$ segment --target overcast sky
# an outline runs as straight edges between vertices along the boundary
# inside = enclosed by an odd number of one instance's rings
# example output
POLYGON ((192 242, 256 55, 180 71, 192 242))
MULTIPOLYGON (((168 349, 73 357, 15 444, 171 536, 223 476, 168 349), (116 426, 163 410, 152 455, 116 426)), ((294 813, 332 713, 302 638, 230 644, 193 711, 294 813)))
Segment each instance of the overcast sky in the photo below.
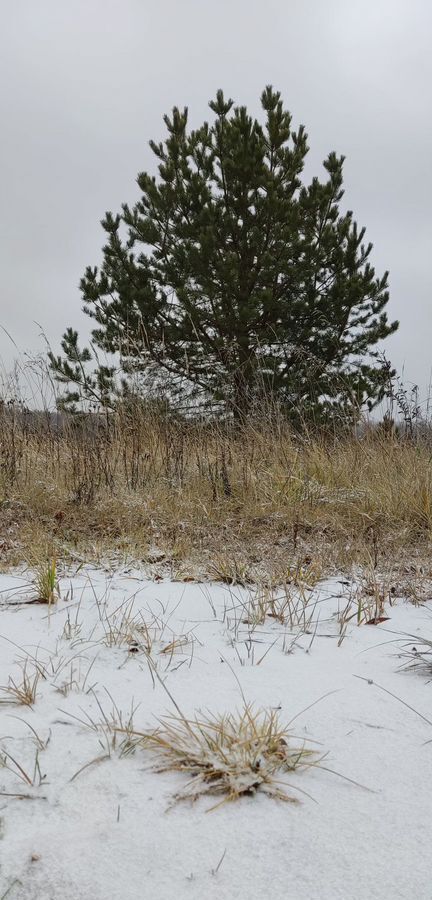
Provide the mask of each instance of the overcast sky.
MULTIPOLYGON (((320 174, 322 161, 330 150, 345 154, 345 201, 374 244, 374 263, 378 273, 390 269, 389 317, 400 319, 400 331, 386 342, 387 354, 409 382, 417 382, 426 396, 432 363, 431 264, 432 194, 432 2, 423 0, 158 0, 0 0, 0 262, 1 266, 0 325, 9 332, 22 352, 41 352, 40 324, 55 349, 66 325, 73 324, 87 336, 90 324, 82 313, 78 283, 86 265, 100 263, 103 234, 99 222, 106 210, 118 211, 121 202, 137 200, 136 173, 154 165, 148 139, 164 139, 162 115, 174 105, 188 105, 193 126, 211 115, 207 105, 219 87, 256 114, 259 110, 259 94, 268 82, 280 90, 296 124, 305 123, 311 147, 307 172, 320 174)), ((0 330, 0 358, 8 368, 17 350, 0 330)))

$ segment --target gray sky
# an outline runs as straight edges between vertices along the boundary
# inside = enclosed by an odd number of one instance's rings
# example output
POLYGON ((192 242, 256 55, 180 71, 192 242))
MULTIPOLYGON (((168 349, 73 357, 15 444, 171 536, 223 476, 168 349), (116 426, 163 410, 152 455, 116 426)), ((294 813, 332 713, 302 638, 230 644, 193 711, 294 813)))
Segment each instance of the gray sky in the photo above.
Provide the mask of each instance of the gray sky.
MULTIPOLYGON (((366 225, 377 271, 390 270, 389 317, 401 319, 399 332, 386 342, 387 354, 409 382, 417 382, 426 395, 432 363, 432 330, 430 269, 432 190, 432 5, 429 0, 125 0, 0 0, 0 112, 2 132, 0 147, 0 324, 10 332, 21 351, 39 352, 43 346, 38 321, 55 349, 66 325, 75 325, 86 337, 90 323, 81 312, 78 283, 86 265, 100 263, 103 234, 99 221, 107 208, 117 212, 122 202, 137 200, 136 174, 154 164, 147 140, 165 137, 162 115, 174 105, 188 105, 194 126, 211 115, 206 105, 219 87, 258 114, 260 92, 268 82, 280 90, 296 124, 305 123, 311 147, 306 174, 320 173, 321 162, 330 150, 345 154, 345 198, 359 224, 366 225)), ((0 331, 0 358, 8 368, 17 352, 8 338, 0 331)))

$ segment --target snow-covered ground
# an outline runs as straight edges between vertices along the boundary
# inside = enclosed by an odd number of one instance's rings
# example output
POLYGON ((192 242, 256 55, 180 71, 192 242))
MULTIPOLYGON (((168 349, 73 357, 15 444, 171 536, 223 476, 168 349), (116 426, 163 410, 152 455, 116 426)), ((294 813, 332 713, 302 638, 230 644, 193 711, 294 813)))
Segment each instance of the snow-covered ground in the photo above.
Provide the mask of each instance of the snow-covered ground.
MULTIPOLYGON (((0 575, 0 686, 21 682, 23 665, 30 681, 37 666, 41 672, 34 706, 0 704, 0 858, 0 898, 42 900, 156 900, 172 898, 284 898, 290 900, 361 900, 397 898, 428 900, 432 897, 430 850, 432 835, 432 686, 425 675, 402 668, 402 643, 432 636, 432 610, 427 604, 417 608, 400 598, 387 610, 388 622, 357 627, 354 616, 341 643, 338 617, 353 587, 339 580, 323 583, 309 594, 306 630, 268 618, 264 625, 253 626, 249 591, 222 585, 148 581, 135 571, 111 574, 90 568, 61 581, 61 598, 54 608, 23 602, 32 595, 25 576, 0 575), (291 795, 298 789, 299 805, 277 801, 259 792, 208 812, 220 798, 206 796, 193 803, 171 801, 188 780, 181 772, 154 772, 154 759, 143 749, 121 757, 108 729, 96 727, 107 718, 128 720, 133 707, 135 729, 153 728, 157 717, 174 711, 168 695, 149 665, 142 646, 146 645, 159 675, 183 713, 190 716, 202 709, 214 713, 234 710, 243 704, 241 692, 259 708, 280 708, 281 721, 291 721, 295 737, 317 741, 320 751, 327 752, 323 770, 317 767, 288 775, 291 795), (137 643, 118 643, 138 622, 137 643)), ((3 691, 0 700, 12 699, 3 691)))

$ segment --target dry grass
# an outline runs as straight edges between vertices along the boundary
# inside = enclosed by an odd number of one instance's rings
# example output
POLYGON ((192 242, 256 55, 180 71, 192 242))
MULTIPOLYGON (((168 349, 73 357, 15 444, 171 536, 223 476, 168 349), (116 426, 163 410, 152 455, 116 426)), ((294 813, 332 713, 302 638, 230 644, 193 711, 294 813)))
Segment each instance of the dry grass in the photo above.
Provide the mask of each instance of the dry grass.
POLYGON ((424 638, 417 639, 413 634, 413 641, 405 645, 401 654, 406 660, 402 667, 413 670, 432 678, 432 640, 424 638))
POLYGON ((37 697, 37 689, 40 676, 38 668, 31 674, 28 674, 26 662, 22 667, 22 677, 18 682, 10 675, 7 685, 0 687, 0 704, 7 704, 22 705, 31 707, 35 704, 37 697))
MULTIPOLYGON (((429 433, 407 438, 375 428, 364 429, 360 437, 348 432, 295 434, 284 421, 272 419, 249 423, 242 428, 170 419, 139 407, 120 409, 108 417, 88 415, 77 418, 64 416, 57 423, 49 415, 30 416, 18 406, 0 406, 0 560, 5 566, 26 557, 37 540, 53 548, 57 555, 96 560, 108 552, 146 562, 150 571, 186 572, 185 579, 206 574, 233 585, 257 580, 264 570, 273 579, 286 580, 287 569, 299 567, 329 571, 373 559, 376 567, 388 560, 427 559, 432 530, 432 491, 431 442, 429 433)), ((48 596, 53 573, 46 570, 41 595, 48 596)))
POLYGON ((8 752, 4 748, 0 748, 0 768, 4 768, 26 785, 30 787, 40 787, 44 781, 46 777, 41 771, 39 761, 39 750, 36 749, 33 767, 31 770, 27 768, 8 752))
POLYGON ((318 753, 303 743, 296 744, 287 727, 281 725, 276 710, 261 711, 246 703, 239 712, 217 716, 206 715, 189 719, 181 715, 175 715, 161 719, 157 731, 138 734, 144 747, 153 751, 157 758, 155 771, 175 770, 192 777, 183 790, 175 796, 175 800, 195 799, 204 794, 223 795, 222 803, 237 800, 243 796, 255 794, 259 790, 284 801, 296 802, 297 798, 286 791, 287 787, 302 793, 301 789, 286 785, 280 778, 285 774, 318 764, 318 753))
POLYGON ((43 560, 36 565, 34 577, 35 599, 40 603, 45 603, 49 605, 56 603, 60 595, 57 577, 57 564, 55 559, 43 560))
POLYGON ((237 638, 239 630, 242 625, 247 625, 251 634, 259 626, 263 625, 268 620, 273 620, 291 629, 299 629, 307 633, 310 628, 316 605, 316 597, 311 587, 307 588, 301 584, 294 585, 288 581, 276 586, 261 583, 249 588, 247 593, 235 594, 230 590, 230 604, 225 606, 224 615, 224 621, 228 628, 237 638))

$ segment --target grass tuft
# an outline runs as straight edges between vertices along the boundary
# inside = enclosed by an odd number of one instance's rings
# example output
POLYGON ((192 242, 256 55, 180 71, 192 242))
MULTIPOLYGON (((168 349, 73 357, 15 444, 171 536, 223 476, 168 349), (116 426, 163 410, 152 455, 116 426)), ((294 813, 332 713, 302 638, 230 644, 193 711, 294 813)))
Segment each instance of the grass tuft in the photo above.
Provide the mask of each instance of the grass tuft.
POLYGON ((34 584, 37 602, 51 605, 57 602, 60 593, 57 578, 57 564, 55 558, 47 560, 43 560, 36 567, 33 584, 34 584))
POLYGON ((40 673, 37 669, 32 675, 28 674, 26 664, 22 667, 22 677, 20 681, 15 681, 10 675, 7 685, 0 687, 0 692, 3 696, 0 700, 0 704, 26 705, 24 706, 32 707, 36 701, 37 697, 37 688, 40 676, 40 673))
POLYGON ((432 641, 422 637, 415 645, 411 643, 404 648, 402 655, 407 660, 402 667, 418 671, 422 674, 432 677, 432 641))
POLYGON ((144 746, 152 751, 160 758, 155 767, 156 771, 177 770, 193 777, 179 794, 175 795, 175 801, 189 799, 193 800, 204 794, 224 795, 224 799, 216 806, 262 791, 275 798, 289 802, 297 802, 297 798, 288 793, 285 784, 279 780, 281 775, 315 765, 319 762, 318 753, 304 744, 295 744, 288 728, 281 725, 277 712, 273 710, 255 710, 251 704, 246 703, 239 712, 213 716, 205 715, 189 720, 180 714, 162 718, 156 731, 140 735, 144 746))

